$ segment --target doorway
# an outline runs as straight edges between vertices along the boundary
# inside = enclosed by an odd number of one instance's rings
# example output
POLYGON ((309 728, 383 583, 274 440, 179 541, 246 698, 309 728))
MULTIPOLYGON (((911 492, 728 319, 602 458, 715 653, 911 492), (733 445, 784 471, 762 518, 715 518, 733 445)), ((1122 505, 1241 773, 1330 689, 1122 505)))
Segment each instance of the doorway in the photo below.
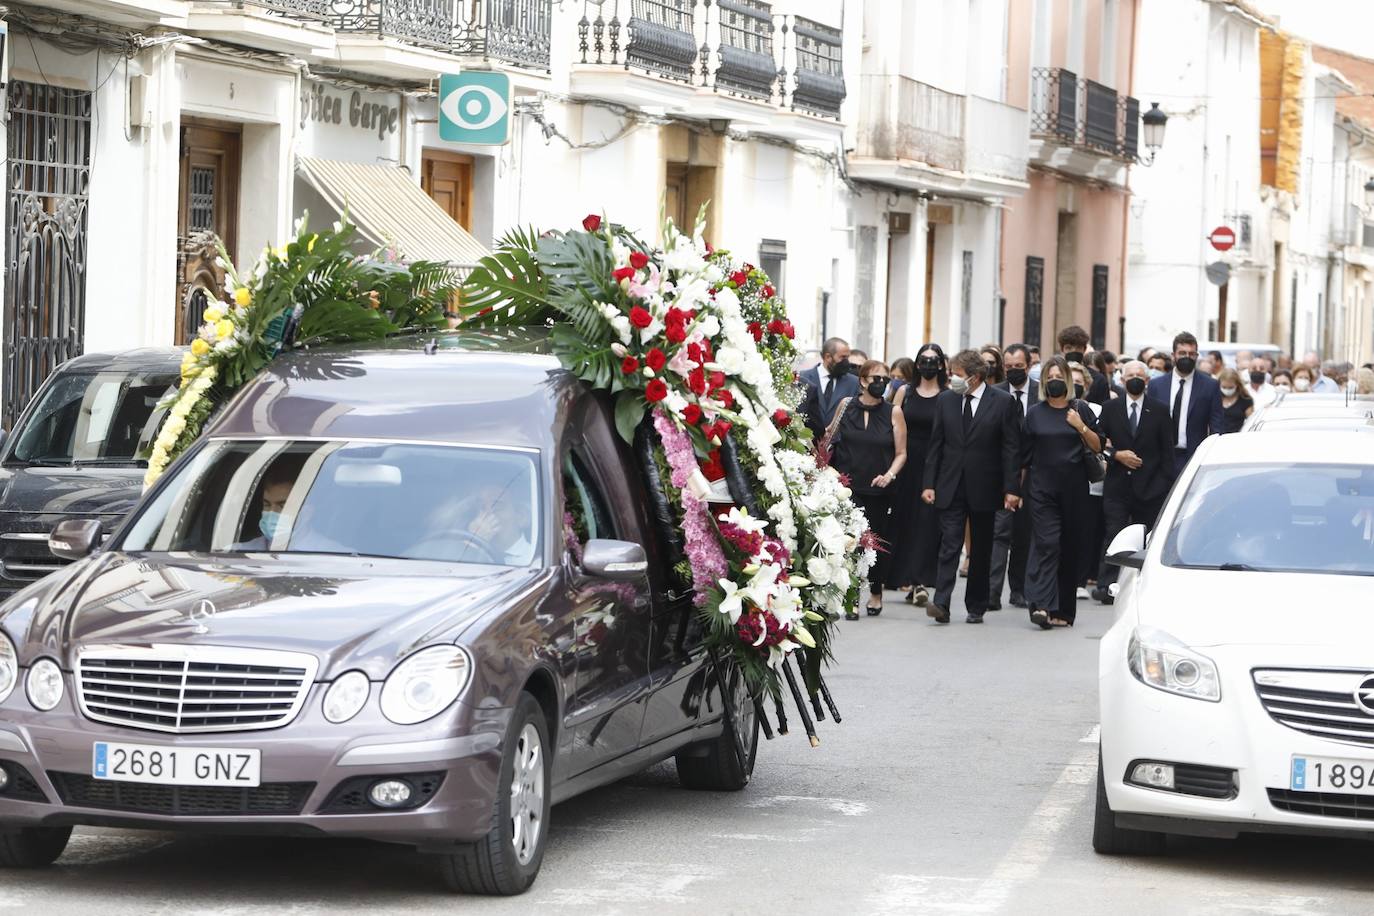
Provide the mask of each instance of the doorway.
POLYGON ((473 157, 440 150, 424 150, 422 156, 421 187, 451 218, 465 229, 472 231, 473 157))
POLYGON ((919 346, 933 340, 932 328, 936 248, 936 226, 932 224, 927 224, 926 241, 923 315, 923 332, 919 346))
POLYGON ((1078 324, 1077 315, 1077 225, 1077 215, 1061 211, 1058 215, 1055 285, 1055 324, 1051 330, 1055 333, 1069 326, 1078 324))
POLYGON ((178 218, 177 294, 174 337, 177 344, 184 345, 194 337, 201 322, 200 297, 192 295, 192 280, 205 273, 204 256, 206 234, 213 234, 232 256, 236 256, 242 137, 239 125, 188 118, 182 118, 178 218))

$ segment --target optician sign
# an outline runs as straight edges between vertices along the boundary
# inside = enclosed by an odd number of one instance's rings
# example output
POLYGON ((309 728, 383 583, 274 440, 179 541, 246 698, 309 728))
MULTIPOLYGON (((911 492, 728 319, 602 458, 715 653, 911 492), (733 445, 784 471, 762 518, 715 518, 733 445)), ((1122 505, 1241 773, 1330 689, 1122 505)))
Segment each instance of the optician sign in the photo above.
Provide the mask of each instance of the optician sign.
POLYGON ((300 136, 298 150, 301 154, 344 161, 373 163, 379 161, 396 160, 400 154, 402 109, 400 94, 344 88, 318 81, 307 81, 303 84, 300 100, 300 136))
POLYGON ((510 140, 511 85, 507 74, 484 71, 469 71, 458 74, 444 74, 440 76, 438 103, 440 138, 447 141, 485 145, 502 145, 510 140))

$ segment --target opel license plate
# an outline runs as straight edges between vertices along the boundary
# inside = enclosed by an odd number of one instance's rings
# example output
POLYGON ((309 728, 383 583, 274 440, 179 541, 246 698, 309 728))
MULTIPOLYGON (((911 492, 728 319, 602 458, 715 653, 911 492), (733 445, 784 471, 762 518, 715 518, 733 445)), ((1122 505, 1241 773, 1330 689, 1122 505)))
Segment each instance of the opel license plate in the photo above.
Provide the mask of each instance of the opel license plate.
POLYGON ((177 747, 101 742, 94 742, 92 775, 94 779, 168 785, 255 787, 260 784, 260 750, 198 747, 177 747))
POLYGON ((1291 791, 1306 792, 1327 792, 1369 794, 1374 796, 1374 761, 1342 758, 1295 756, 1291 760, 1290 785, 1291 791))

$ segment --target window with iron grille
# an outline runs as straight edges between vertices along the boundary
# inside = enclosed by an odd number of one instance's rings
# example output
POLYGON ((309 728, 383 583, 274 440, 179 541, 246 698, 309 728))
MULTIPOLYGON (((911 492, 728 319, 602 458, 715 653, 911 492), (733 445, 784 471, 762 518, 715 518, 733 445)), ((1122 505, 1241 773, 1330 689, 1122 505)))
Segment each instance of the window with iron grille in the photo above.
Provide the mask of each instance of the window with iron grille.
POLYGON ((1106 348, 1105 338, 1107 329, 1109 282, 1109 269, 1107 265, 1095 264, 1092 270, 1092 297, 1091 338, 1093 347, 1099 350, 1106 348))
POLYGON ((1022 341, 1029 346, 1040 346, 1043 305, 1043 292, 1045 259, 1035 256, 1028 256, 1026 260, 1024 302, 1024 313, 1022 341))

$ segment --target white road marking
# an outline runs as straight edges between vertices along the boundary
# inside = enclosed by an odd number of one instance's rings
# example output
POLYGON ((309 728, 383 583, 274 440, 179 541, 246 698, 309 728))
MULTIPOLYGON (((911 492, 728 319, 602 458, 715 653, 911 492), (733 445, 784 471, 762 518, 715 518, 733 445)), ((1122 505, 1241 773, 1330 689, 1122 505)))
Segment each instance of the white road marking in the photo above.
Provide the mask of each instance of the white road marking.
POLYGON ((1079 743, 1095 745, 1099 743, 1100 737, 1100 724, 1095 724, 1083 738, 1079 739, 1079 743))
POLYGON ((692 884, 720 877, 705 864, 693 866, 671 863, 622 861, 606 863, 596 867, 585 885, 555 888, 550 903, 557 906, 584 906, 616 904, 642 904, 649 899, 658 904, 678 904, 695 902, 686 892, 692 884))
POLYGON ((1265 916, 1310 916, 1320 908, 1326 908, 1332 905, 1332 898, 1315 896, 1283 895, 1258 897, 1249 892, 1241 892, 1233 895, 1213 895, 1212 905, 1223 910, 1238 910, 1254 914, 1265 914, 1265 916), (1230 896, 1238 898, 1230 901, 1215 899, 1230 896))
POLYGON ((800 802, 810 806, 822 806, 835 813, 851 817, 866 815, 869 810, 868 805, 858 801, 838 798, 777 795, 749 799, 744 806, 751 808, 766 808, 789 803, 800 802))
POLYGON ((794 843, 811 842, 816 838, 812 836, 787 836, 767 834, 721 833, 710 834, 712 839, 794 843))

